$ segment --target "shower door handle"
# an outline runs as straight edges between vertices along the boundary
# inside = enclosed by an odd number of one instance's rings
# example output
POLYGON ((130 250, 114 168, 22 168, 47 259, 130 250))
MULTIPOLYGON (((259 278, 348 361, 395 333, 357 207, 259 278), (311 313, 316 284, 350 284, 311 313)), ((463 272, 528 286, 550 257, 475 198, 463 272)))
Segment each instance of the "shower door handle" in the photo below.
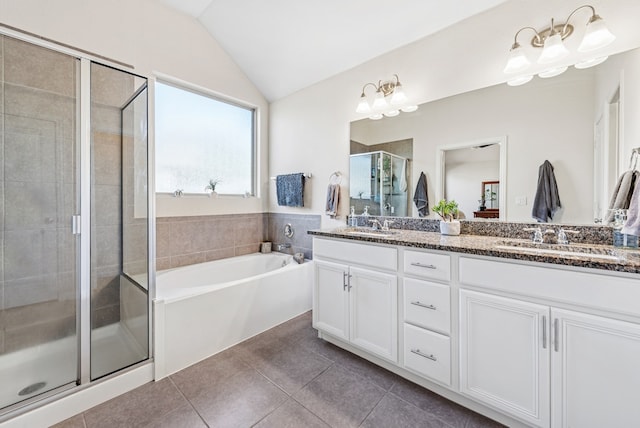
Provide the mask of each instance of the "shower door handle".
POLYGON ((72 233, 73 235, 77 235, 81 234, 81 216, 79 215, 73 215, 72 218, 72 226, 71 224, 72 229, 72 233))

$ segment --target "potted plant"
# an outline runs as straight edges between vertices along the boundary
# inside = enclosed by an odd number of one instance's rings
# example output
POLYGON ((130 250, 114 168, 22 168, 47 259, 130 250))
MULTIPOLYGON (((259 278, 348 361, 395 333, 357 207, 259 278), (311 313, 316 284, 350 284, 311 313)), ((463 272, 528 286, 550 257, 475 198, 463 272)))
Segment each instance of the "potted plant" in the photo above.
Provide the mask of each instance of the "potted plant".
POLYGON ((442 235, 460 235, 460 223, 457 219, 458 211, 458 203, 454 200, 448 201, 444 199, 438 202, 432 209, 432 210, 441 217, 440 228, 442 235))
POLYGON ((486 189, 484 193, 481 195, 481 199, 477 201, 480 203, 479 207, 479 211, 483 211, 486 210, 486 201, 492 201, 496 199, 496 192, 492 192, 490 189, 486 189))
POLYGON ((210 179, 207 186, 205 187, 205 191, 208 192, 210 197, 213 195, 213 196, 217 196, 216 190, 216 186, 223 180, 217 179, 210 179))

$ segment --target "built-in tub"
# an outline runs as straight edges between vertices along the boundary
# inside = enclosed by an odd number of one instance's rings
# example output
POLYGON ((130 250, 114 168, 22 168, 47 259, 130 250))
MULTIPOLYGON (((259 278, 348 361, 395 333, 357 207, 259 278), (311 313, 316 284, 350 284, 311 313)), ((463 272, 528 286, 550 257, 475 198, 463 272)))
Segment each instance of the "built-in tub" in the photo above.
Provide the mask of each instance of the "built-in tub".
POLYGON ((308 261, 302 264, 296 263, 291 256, 279 253, 257 253, 157 272, 154 308, 155 378, 160 379, 195 363, 311 309, 312 281, 312 264, 308 261))

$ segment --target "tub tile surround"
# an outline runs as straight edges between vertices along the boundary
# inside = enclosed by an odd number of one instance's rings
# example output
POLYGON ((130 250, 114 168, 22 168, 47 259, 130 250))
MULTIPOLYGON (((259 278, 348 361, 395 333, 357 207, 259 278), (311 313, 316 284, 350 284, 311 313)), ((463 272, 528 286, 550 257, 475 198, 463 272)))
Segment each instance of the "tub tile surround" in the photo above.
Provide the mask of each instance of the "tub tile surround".
POLYGON ((57 428, 130 426, 151 427, 204 427, 208 426, 261 427, 361 427, 417 426, 451 428, 497 427, 501 425, 431 392, 317 337, 317 331, 311 327, 311 312, 295 318, 157 382, 152 382, 84 412, 53 426, 57 428))
POLYGON ((158 217, 156 224, 157 256, 157 269, 162 270, 253 253, 260 251, 260 243, 267 240, 276 243, 290 243, 292 248, 283 250, 288 253, 303 252, 306 258, 312 258, 312 240, 306 231, 320 228, 320 215, 305 215, 270 213, 256 213, 252 214, 222 215, 186 217, 158 217), (286 223, 291 223, 295 231, 293 238, 285 238, 282 232, 286 223))
MULTIPOLYGON (((291 244, 291 248, 283 251, 292 254, 301 252, 305 254, 305 258, 312 259, 312 238, 306 231, 319 228, 321 224, 321 215, 306 215, 275 213, 269 213, 268 232, 268 240, 273 242, 273 244, 286 243, 291 244), (294 231, 293 237, 287 238, 284 234, 284 229, 286 224, 291 224, 294 231)), ((271 247, 275 250, 277 248, 271 247)))

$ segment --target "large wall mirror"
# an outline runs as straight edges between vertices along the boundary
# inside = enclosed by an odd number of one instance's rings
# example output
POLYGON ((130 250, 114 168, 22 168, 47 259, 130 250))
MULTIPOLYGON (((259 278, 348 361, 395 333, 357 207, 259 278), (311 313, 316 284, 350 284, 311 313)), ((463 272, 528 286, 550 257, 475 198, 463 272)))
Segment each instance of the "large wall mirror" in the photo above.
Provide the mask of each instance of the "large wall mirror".
MULTIPOLYGON (((611 56, 604 64, 589 69, 579 70, 572 68, 560 76, 544 79, 537 77, 524 86, 512 87, 502 84, 423 104, 418 111, 376 121, 365 119, 351 123, 351 154, 361 154, 395 142, 412 141, 412 153, 401 156, 407 159, 406 177, 408 206, 406 215, 417 217, 417 211, 412 200, 418 177, 422 171, 427 178, 428 197, 431 206, 444 196, 459 202, 466 218, 476 218, 483 221, 491 216, 475 215, 480 211, 483 182, 499 181, 499 189, 491 202, 499 205, 499 219, 509 221, 532 221, 532 205, 536 192, 538 169, 547 159, 553 166, 562 207, 550 221, 555 223, 592 224, 606 218, 608 202, 619 175, 628 168, 632 149, 640 145, 640 48, 611 56), (491 149, 477 142, 502 139, 508 143, 508 150, 498 161, 498 171, 503 171, 503 178, 495 169, 478 172, 496 160, 483 160, 491 149), (448 153, 451 162, 443 162, 440 152, 448 153), (464 147, 470 149, 466 152, 454 152, 464 147)), ((381 215, 402 215, 397 212, 381 212, 381 215)))

